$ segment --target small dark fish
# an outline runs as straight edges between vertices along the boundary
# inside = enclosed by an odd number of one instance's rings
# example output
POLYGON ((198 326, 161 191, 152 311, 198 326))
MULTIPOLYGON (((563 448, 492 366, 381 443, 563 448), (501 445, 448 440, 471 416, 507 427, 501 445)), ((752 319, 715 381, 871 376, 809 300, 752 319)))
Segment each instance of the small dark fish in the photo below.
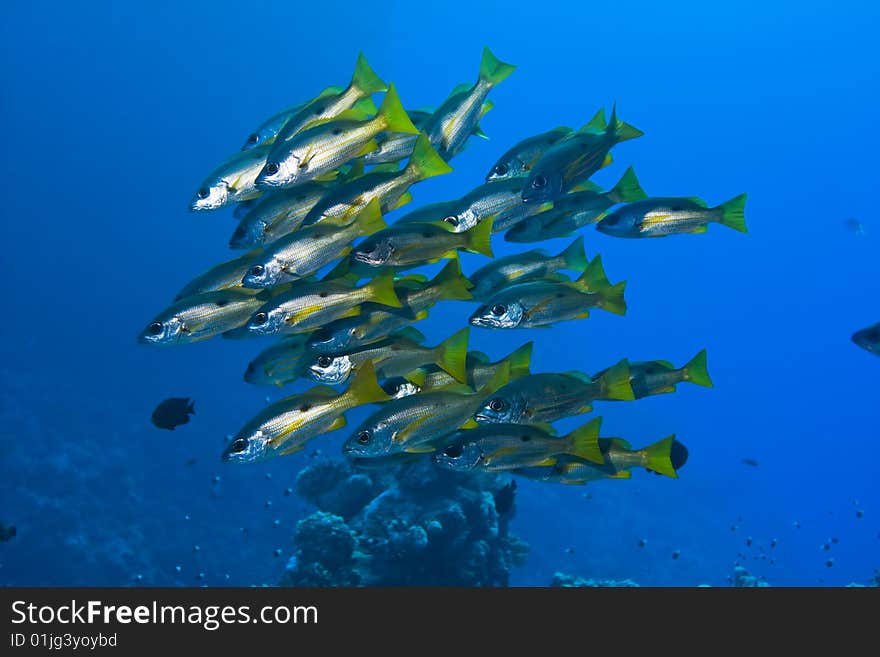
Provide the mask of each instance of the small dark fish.
POLYGON ((836 544, 839 543, 839 539, 836 537, 832 537, 830 540, 832 544, 836 544))
POLYGON ((860 220, 851 217, 845 220, 844 224, 849 231, 857 235, 862 236, 866 235, 866 231, 863 224, 860 220))
POLYGON ((834 563, 834 559, 832 557, 825 562, 826 567, 830 568, 833 567, 834 563))
POLYGON ((770 547, 773 549, 775 549, 778 543, 776 539, 772 539, 770 543, 770 547))
POLYGON ((185 461, 185 465, 189 467, 193 466, 197 463, 197 459, 194 457, 190 457, 185 461))
POLYGON ((759 465, 758 461, 754 459, 750 458, 744 458, 740 460, 742 464, 754 467, 758 467, 759 465))
POLYGON ((647 540, 643 538, 638 541, 638 547, 643 548, 647 545, 647 540))
POLYGON ((504 515, 512 511, 515 501, 516 481, 514 479, 494 493, 494 503, 496 511, 499 516, 504 515))
POLYGON ((174 430, 177 426, 185 424, 189 422, 189 416, 195 413, 194 406, 194 401, 189 398, 168 398, 160 403, 152 413, 151 420, 154 425, 159 428, 169 430, 174 430))
POLYGON ((867 328, 858 331, 852 336, 852 340, 855 344, 869 352, 874 354, 880 356, 880 322, 867 328))
POLYGON ((6 542, 10 540, 17 535, 17 528, 13 525, 6 525, 0 524, 0 542, 6 542))
POLYGON ((680 556, 680 550, 675 550, 672 555, 672 559, 674 560, 677 560, 680 556))
POLYGON ((747 537, 746 541, 746 545, 751 548, 753 541, 752 537, 747 537))
POLYGON ((856 511, 856 516, 859 520, 860 519, 864 516, 864 511, 860 509, 856 511))
POLYGON ((574 554, 574 549, 570 547, 566 549, 566 552, 571 555, 572 554, 574 554))
POLYGON ((830 551, 831 547, 831 545, 827 543, 826 543, 822 545, 822 549, 826 551, 830 551))

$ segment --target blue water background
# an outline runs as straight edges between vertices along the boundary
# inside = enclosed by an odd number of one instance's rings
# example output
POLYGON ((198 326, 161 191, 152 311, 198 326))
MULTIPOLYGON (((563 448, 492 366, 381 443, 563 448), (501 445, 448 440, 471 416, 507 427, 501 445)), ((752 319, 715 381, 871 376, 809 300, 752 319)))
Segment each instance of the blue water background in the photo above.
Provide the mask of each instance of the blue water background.
MULTIPOLYGON (((738 551, 748 552, 747 568, 778 585, 835 585, 865 581, 880 563, 880 496, 876 482, 879 360, 849 343, 852 331, 880 320, 876 196, 878 52, 876 2, 413 3, 297 2, 15 3, 0 22, 4 320, 0 325, 3 425, 0 429, 0 521, 17 525, 20 535, 0 547, 0 582, 7 584, 128 584, 138 573, 149 584, 275 583, 291 550, 292 527, 309 506, 284 492, 311 452, 252 467, 223 466, 218 459, 225 439, 278 391, 253 388, 241 380, 245 365, 266 343, 216 340, 161 350, 135 344, 135 336, 190 278, 231 254, 225 246, 234 224, 229 212, 189 214, 186 203, 205 174, 239 146, 261 119, 332 84, 346 85, 359 50, 383 78, 395 82, 407 107, 437 105, 455 84, 475 79, 483 44, 519 68, 491 94, 496 107, 482 121, 491 141, 476 140, 452 162, 455 172, 414 187, 415 206, 460 195, 480 183, 495 158, 516 140, 558 125, 580 126, 603 105, 646 133, 614 150, 615 164, 595 177, 609 187, 630 163, 650 195, 700 195, 715 204, 747 191, 747 236, 714 225, 706 235, 643 241, 619 240, 585 229, 588 255, 601 253, 611 281, 628 279, 626 317, 601 313, 547 330, 500 332, 472 329, 472 345, 499 358, 529 338, 536 341, 533 370, 599 370, 622 358, 685 361, 706 346, 715 390, 682 385, 677 393, 626 404, 599 404, 605 435, 620 435, 641 446, 675 431, 691 453, 678 481, 642 473, 581 488, 520 483, 513 530, 533 546, 527 564, 513 572, 512 584, 546 585, 555 570, 653 585, 726 584, 738 551), (174 395, 194 397, 198 411, 190 424, 171 434, 151 427, 148 416, 159 399, 174 395), (858 237, 844 227, 849 216, 863 220, 869 234, 858 237), (775 537, 775 565, 754 558, 775 537), (829 553, 819 548, 832 535, 840 540, 829 553)), ((447 302, 419 326, 433 344, 464 324, 472 305, 447 302)), ((313 447, 333 455, 345 433, 313 442, 313 447)), ((466 274, 486 261, 470 254, 462 259, 466 274)), ((495 237, 497 255, 522 250, 495 237)), ((567 239, 538 245, 559 253, 567 239)), ((558 423, 565 430, 588 418, 558 423)))

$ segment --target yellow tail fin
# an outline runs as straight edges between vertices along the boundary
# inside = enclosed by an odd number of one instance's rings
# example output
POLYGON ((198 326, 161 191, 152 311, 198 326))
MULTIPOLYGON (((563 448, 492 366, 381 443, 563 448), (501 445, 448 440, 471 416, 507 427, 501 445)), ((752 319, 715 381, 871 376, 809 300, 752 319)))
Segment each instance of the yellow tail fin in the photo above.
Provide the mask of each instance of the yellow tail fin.
POLYGON ((421 132, 418 137, 408 164, 407 169, 414 173, 418 180, 424 180, 432 177, 449 173, 453 170, 437 152, 432 145, 425 132, 421 132))
POLYGON ((682 368, 686 381, 706 387, 714 387, 707 368, 707 352, 704 348, 689 362, 682 368))
POLYGON ((644 449, 646 463, 645 467, 650 470, 672 478, 678 478, 677 473, 673 466, 671 459, 671 451, 673 443, 675 439, 675 435, 673 434, 644 449))
POLYGON ((378 197, 371 200, 358 214, 354 220, 358 230, 358 234, 362 236, 369 236, 388 227, 384 220, 381 211, 378 197))
POLYGON ((630 373, 629 360, 623 359, 616 364, 601 374, 599 382, 602 398, 609 400, 634 400, 634 395, 630 381, 630 373))
POLYGON ((391 269, 379 274, 368 284, 370 287, 370 300, 383 305, 399 308, 403 306, 394 288, 394 273, 391 269))
POLYGON ((467 278, 461 273, 460 261, 457 255, 449 261, 431 282, 431 286, 439 288, 442 300, 472 300, 473 297, 469 290, 473 286, 467 278))
POLYGON ((436 361, 437 365, 461 383, 467 383, 467 371, 466 366, 467 350, 469 338, 469 327, 465 327, 454 334, 438 346, 439 355, 436 361))
POLYGON ((604 464, 605 460, 601 452, 599 445, 599 434, 602 418, 598 417, 581 427, 575 430, 566 436, 570 444, 569 453, 598 464, 604 464))
POLYGON ((489 217, 470 229, 464 234, 466 237, 466 250, 475 253, 485 255, 490 258, 494 257, 491 246, 492 225, 493 217, 489 217))
POLYGON ((534 343, 529 341, 518 348, 504 359, 509 363, 511 380, 530 375, 530 367, 531 359, 534 343))
POLYGON ((362 96, 368 96, 374 93, 385 91, 388 87, 386 83, 380 79, 367 62, 363 54, 360 53, 357 60, 355 70, 351 81, 351 85, 359 90, 362 96))
POLYGON ((351 407, 372 403, 378 403, 390 400, 389 395, 382 389, 378 382, 374 365, 372 361, 368 360, 359 367, 348 389, 345 394, 349 396, 351 407))
POLYGON ((619 315, 626 315, 627 305, 624 296, 626 281, 623 281, 599 291, 601 299, 599 307, 609 312, 619 315))
POLYGON ((485 45, 482 56, 479 76, 480 80, 488 83, 492 85, 496 85, 505 79, 515 70, 516 66, 500 61, 485 45))
POLYGON ((419 130, 414 126, 399 98, 395 85, 391 83, 380 107, 378 111, 377 116, 386 130, 397 133, 418 134, 419 130))

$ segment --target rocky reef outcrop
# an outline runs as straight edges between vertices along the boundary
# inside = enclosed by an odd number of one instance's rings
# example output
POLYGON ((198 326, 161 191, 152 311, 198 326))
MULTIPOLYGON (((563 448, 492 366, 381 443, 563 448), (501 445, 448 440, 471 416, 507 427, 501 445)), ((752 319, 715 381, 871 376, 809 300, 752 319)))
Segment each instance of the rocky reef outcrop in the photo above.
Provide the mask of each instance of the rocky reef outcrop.
POLYGON ((509 522, 515 512, 514 497, 515 486, 508 477, 464 474, 438 469, 425 458, 391 468, 363 469, 344 461, 323 458, 302 470, 296 482, 296 493, 320 509, 299 522, 294 533, 295 554, 289 562, 280 584, 295 586, 507 586, 511 568, 524 562, 529 546, 508 531, 509 522))

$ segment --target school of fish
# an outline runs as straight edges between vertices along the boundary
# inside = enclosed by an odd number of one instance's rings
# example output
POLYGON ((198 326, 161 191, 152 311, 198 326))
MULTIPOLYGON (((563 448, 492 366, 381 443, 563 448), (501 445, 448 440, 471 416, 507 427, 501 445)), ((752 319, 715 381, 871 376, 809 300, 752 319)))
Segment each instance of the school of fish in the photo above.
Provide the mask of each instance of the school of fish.
POLYGON ((379 77, 360 54, 349 85, 329 87, 311 99, 270 116, 247 137, 242 148, 214 169, 195 191, 189 209, 200 214, 231 206, 238 223, 229 240, 230 248, 244 252, 195 277, 146 325, 138 340, 151 345, 181 344, 216 337, 277 336, 277 341, 250 361, 243 378, 252 385, 283 386, 304 378, 314 386, 265 406, 232 435, 221 456, 227 463, 251 463, 298 452, 321 435, 346 427, 346 411, 371 403, 376 408, 344 441, 343 452, 357 463, 384 466, 427 457, 440 467, 461 471, 506 472, 545 482, 581 484, 596 480, 629 478, 636 467, 674 478, 687 458, 687 448, 672 435, 637 449, 621 438, 600 436, 601 417, 594 417, 572 432, 560 436, 551 424, 560 418, 592 412, 596 402, 629 401, 673 391, 683 381, 711 388, 705 349, 681 366, 662 360, 636 363, 623 359, 598 372, 531 372, 532 341, 499 359, 469 348, 470 330, 546 327, 562 321, 587 318, 593 309, 624 316, 626 282, 609 282, 601 257, 587 258, 581 229, 591 224, 607 235, 625 238, 652 238, 706 232, 711 223, 745 232, 745 193, 713 207, 699 198, 648 197, 630 166, 609 191, 589 180, 611 162, 614 147, 644 134, 602 108, 579 130, 561 126, 524 139, 505 152, 489 170, 484 182, 457 199, 428 204, 388 222, 388 215, 411 203, 415 184, 451 172, 450 162, 474 136, 485 137, 479 122, 494 105, 487 95, 516 68, 496 58, 486 47, 475 82, 459 85, 435 108, 405 109, 396 88, 379 77), (476 304, 468 325, 432 346, 414 325, 443 300, 476 304), (514 244, 573 236, 571 244, 556 256, 539 248, 494 259, 491 237, 498 232, 514 244), (465 277, 458 253, 478 253, 492 260, 465 277), (444 263, 433 279, 409 270, 438 262, 444 263))

